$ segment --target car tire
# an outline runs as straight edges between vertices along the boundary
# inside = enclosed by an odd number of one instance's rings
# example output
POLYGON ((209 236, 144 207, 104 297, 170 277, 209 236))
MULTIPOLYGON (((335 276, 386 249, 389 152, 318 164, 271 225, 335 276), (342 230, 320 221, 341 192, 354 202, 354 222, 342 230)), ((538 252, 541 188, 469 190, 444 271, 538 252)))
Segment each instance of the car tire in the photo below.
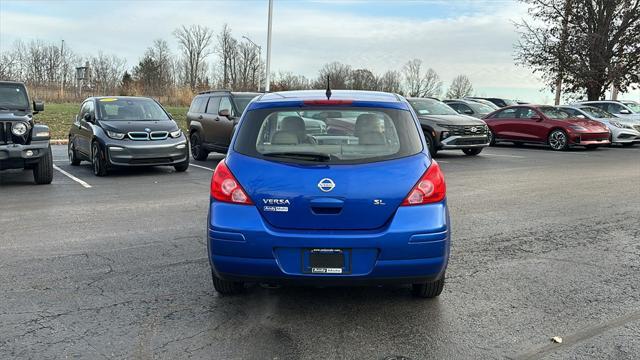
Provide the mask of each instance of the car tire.
POLYGON ((548 137, 548 143, 551 148, 556 151, 563 151, 569 149, 569 141, 567 133, 565 131, 558 129, 551 131, 548 137))
POLYGON ((190 144, 191 152, 192 156, 195 160, 202 161, 206 160, 209 154, 209 152, 204 149, 202 145, 202 141, 198 133, 195 132, 190 135, 190 144))
POLYGON ((462 149, 463 153, 468 156, 475 156, 481 153, 483 149, 484 148, 464 148, 466 149, 462 149))
POLYGON ((628 142, 630 143, 623 143, 621 144, 623 148, 624 147, 632 147, 636 144, 632 142, 628 142))
POLYGON ((176 172, 184 172, 188 169, 189 165, 189 161, 188 160, 184 162, 176 165, 175 164, 174 168, 176 172))
POLYGON ((103 150, 102 150, 97 142, 93 142, 92 147, 92 166, 94 175, 97 176, 102 177, 108 174, 106 158, 103 150))
POLYGON ((436 149, 434 141, 432 136, 427 130, 424 131, 424 136, 427 143, 427 147, 429 151, 431 157, 435 157, 438 151, 438 149, 436 149))
POLYGON ((439 296, 443 290, 445 282, 445 275, 443 274, 441 278, 437 280, 429 282, 417 284, 412 284, 412 292, 413 296, 423 298, 433 298, 439 296))
POLYGON ((36 184, 51 184, 53 177, 53 167, 52 152, 49 146, 45 154, 40 160, 33 168, 33 172, 34 180, 36 184))
POLYGON ((496 142, 495 136, 491 130, 492 129, 488 129, 487 134, 489 142, 489 146, 495 146, 496 142))
POLYGON ((81 162, 77 156, 73 142, 70 138, 68 144, 68 153, 69 161, 70 165, 74 166, 78 166, 81 162))
POLYGON ((212 278, 214 289, 219 293, 223 295, 233 295, 241 293, 244 291, 244 283, 240 282, 229 281, 218 278, 212 271, 212 278))

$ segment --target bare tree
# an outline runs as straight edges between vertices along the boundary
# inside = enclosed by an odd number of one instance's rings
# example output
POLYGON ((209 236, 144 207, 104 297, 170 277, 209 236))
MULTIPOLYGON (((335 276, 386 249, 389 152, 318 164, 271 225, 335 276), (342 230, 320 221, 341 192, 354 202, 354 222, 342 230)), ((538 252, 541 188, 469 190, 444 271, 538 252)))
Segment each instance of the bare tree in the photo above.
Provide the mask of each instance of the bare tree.
POLYGON ((218 36, 217 35, 218 43, 217 49, 222 65, 222 86, 227 89, 230 85, 236 79, 235 70, 235 61, 237 57, 237 40, 232 35, 231 29, 228 24, 224 24, 222 29, 218 36))
POLYGON ((378 88, 376 76, 370 70, 366 69, 357 69, 351 72, 351 81, 350 88, 357 90, 375 90, 378 88))
POLYGON ((402 93, 402 83, 401 79, 402 75, 399 71, 391 70, 384 73, 377 81, 378 86, 378 90, 386 92, 397 93, 402 93))
POLYGON ((199 25, 192 25, 189 27, 183 26, 175 30, 173 33, 180 45, 185 63, 186 76, 188 83, 192 90, 195 90, 199 82, 203 80, 204 76, 203 71, 207 72, 205 60, 211 53, 210 47, 212 40, 213 34, 212 30, 207 27, 199 25))
POLYGON ((113 55, 106 55, 100 51, 98 54, 90 59, 91 80, 91 86, 93 89, 95 94, 106 95, 115 94, 121 81, 123 74, 125 71, 126 60, 113 55))
POLYGON ((422 61, 418 59, 414 59, 409 61, 404 65, 403 70, 407 95, 414 97, 439 97, 442 91, 442 83, 438 75, 433 69, 429 68, 426 73, 422 74, 422 61))
POLYGON ((311 86, 309 79, 301 75, 296 75, 290 72, 280 72, 276 75, 272 76, 273 80, 271 86, 271 91, 277 91, 298 90, 309 89, 311 86))
POLYGON ((471 96, 473 92, 473 87, 471 82, 469 78, 465 75, 457 75, 453 80, 446 94, 447 98, 452 99, 456 99, 463 98, 467 96, 471 96))
POLYGON ((351 89, 351 79, 352 71, 351 66, 337 62, 333 62, 324 65, 320 70, 317 78, 314 84, 314 88, 319 89, 327 88, 327 76, 329 76, 331 89, 351 89))

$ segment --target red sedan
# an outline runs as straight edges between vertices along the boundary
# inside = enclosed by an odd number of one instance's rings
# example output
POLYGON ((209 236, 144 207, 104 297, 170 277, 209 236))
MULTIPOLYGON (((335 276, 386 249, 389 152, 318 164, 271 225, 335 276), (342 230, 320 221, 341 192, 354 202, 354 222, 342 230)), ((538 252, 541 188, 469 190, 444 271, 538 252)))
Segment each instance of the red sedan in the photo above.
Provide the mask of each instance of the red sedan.
POLYGON ((591 149, 610 143, 610 133, 607 127, 600 122, 579 118, 573 118, 566 112, 551 106, 543 106, 522 105, 503 108, 490 113, 483 119, 489 127, 489 134, 492 146, 495 142, 506 141, 516 144, 529 143, 538 143, 547 144, 554 150, 565 150, 574 145, 581 146, 591 149))

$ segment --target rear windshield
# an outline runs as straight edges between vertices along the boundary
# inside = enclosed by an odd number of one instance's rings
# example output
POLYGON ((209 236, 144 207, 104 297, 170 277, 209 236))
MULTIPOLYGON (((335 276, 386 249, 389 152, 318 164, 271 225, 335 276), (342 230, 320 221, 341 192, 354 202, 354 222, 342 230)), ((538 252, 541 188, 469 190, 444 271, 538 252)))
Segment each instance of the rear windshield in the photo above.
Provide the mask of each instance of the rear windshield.
POLYGON ((7 110, 27 110, 30 108, 28 98, 25 89, 22 85, 16 84, 9 84, 5 83, 0 85, 0 110, 6 109, 7 110))
POLYGON ((152 99, 144 98, 101 98, 97 100, 98 112, 101 120, 112 121, 136 121, 169 120, 169 117, 159 104, 152 99))
POLYGON ((304 110, 297 109, 267 109, 250 111, 243 119, 234 147, 237 152, 248 156, 276 161, 300 163, 351 164, 368 163, 405 157, 419 153, 422 149, 418 128, 409 111, 393 109, 367 108, 348 108, 312 110, 304 110))

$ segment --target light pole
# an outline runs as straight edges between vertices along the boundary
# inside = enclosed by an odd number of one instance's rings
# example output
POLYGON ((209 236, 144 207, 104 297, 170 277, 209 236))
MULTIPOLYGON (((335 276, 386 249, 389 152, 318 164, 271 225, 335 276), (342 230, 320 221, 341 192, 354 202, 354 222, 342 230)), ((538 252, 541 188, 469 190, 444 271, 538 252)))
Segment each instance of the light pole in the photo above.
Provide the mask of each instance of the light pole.
POLYGON ((260 66, 261 68, 261 46, 258 45, 249 38, 248 37, 243 35, 242 37, 245 39, 253 45, 258 48, 259 53, 258 62, 258 92, 260 91, 261 83, 262 80, 261 75, 260 66))
POLYGON ((266 64, 266 77, 265 92, 269 92, 270 88, 270 73, 271 51, 271 42, 272 24, 272 20, 273 0, 269 0, 268 21, 267 47, 266 64))

